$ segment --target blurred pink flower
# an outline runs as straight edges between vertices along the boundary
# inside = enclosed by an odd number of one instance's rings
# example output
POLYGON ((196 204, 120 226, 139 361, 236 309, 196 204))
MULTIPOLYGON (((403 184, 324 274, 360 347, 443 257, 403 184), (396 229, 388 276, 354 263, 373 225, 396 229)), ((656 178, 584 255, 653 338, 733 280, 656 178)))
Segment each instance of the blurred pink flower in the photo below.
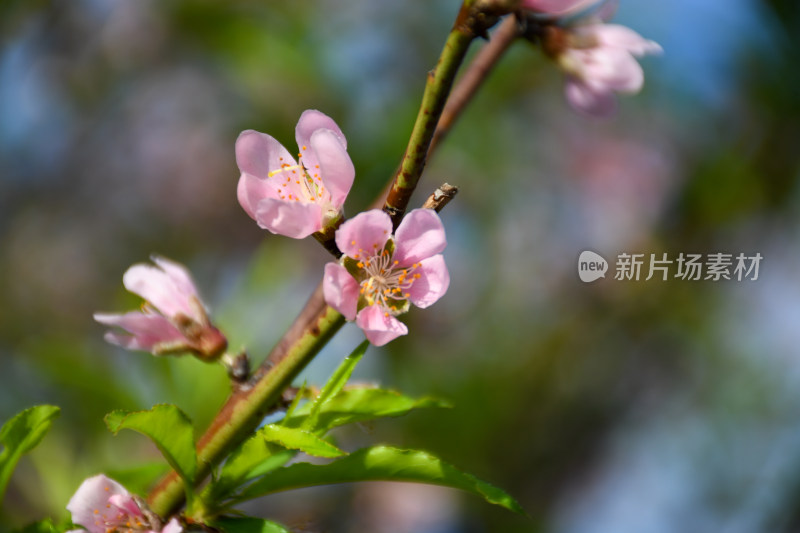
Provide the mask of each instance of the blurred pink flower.
POLYGON ((520 7, 527 10, 554 15, 561 15, 570 12, 576 12, 588 7, 593 4, 597 4, 599 0, 521 0, 520 7))
POLYGON ((565 91, 568 102, 574 109, 593 116, 608 116, 616 110, 616 93, 633 94, 642 88, 644 81, 643 70, 635 58, 654 53, 660 53, 663 49, 655 42, 644 38, 625 26, 595 22, 565 28, 552 28, 547 33, 545 46, 567 75, 565 91))
POLYGON ((343 314, 347 320, 354 320, 372 344, 380 346, 407 332, 406 326, 395 317, 407 311, 410 303, 425 309, 443 296, 449 285, 449 274, 443 257, 440 253, 446 246, 445 232, 441 221, 435 211, 427 209, 416 209, 407 214, 392 237, 392 222, 387 214, 379 210, 365 212, 344 223, 336 232, 336 244, 344 254, 339 263, 328 263, 325 268, 323 288, 326 302, 343 314))
POLYGON ((123 276, 123 284, 127 290, 139 295, 146 300, 141 311, 134 311, 123 314, 95 313, 94 319, 103 324, 121 328, 128 333, 109 331, 104 335, 107 341, 131 350, 143 350, 159 355, 189 351, 204 359, 216 359, 227 349, 227 341, 220 331, 211 324, 189 273, 182 265, 154 255, 153 260, 157 266, 138 264, 129 268, 123 276))
POLYGON ((353 183, 355 172, 353 164, 346 150, 347 143, 344 135, 331 118, 316 110, 307 110, 301 116, 296 127, 296 140, 300 150, 297 162, 279 142, 269 135, 251 130, 242 132, 236 142, 236 159, 241 173, 237 193, 241 206, 261 227, 273 233, 295 238, 303 238, 321 230, 340 217, 344 201, 353 183))
MULTIPOLYGON (((162 528, 159 520, 150 513, 143 512, 136 500, 123 486, 101 474, 87 479, 81 485, 66 507, 72 515, 72 522, 84 527, 91 533, 107 533, 111 531, 139 531, 143 533, 181 533, 183 529, 175 518, 162 528)), ((79 533, 84 530, 74 530, 68 533, 79 533)))

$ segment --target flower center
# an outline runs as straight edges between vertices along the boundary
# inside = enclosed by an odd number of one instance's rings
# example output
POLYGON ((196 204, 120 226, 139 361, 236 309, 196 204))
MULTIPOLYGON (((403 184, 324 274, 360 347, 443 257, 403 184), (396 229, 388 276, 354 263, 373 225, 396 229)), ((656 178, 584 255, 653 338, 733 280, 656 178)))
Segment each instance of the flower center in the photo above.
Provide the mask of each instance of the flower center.
MULTIPOLYGON (((420 274, 414 272, 421 264, 415 263, 408 267, 399 267, 399 262, 392 259, 392 253, 385 249, 379 253, 357 262, 357 266, 362 270, 364 277, 360 284, 360 294, 367 306, 378 305, 382 307, 387 315, 395 315, 404 312, 407 308, 407 300, 410 295, 409 290, 420 274)), ((358 254, 362 256, 366 254, 358 254)))
POLYGON ((324 201, 326 191, 320 176, 318 163, 311 170, 303 163, 303 154, 306 150, 307 146, 302 146, 301 151, 298 155, 298 164, 291 164, 284 162, 284 158, 279 158, 280 167, 267 173, 269 178, 279 176, 279 186, 277 190, 280 200, 295 201, 306 203, 324 201))

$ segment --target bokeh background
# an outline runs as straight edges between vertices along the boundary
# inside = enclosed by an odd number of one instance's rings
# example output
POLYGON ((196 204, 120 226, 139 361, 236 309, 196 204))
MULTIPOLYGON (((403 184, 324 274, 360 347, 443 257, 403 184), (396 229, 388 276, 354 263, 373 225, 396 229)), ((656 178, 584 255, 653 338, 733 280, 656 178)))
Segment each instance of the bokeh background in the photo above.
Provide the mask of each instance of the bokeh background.
MULTIPOLYGON (((351 485, 300 491, 265 499, 247 509, 308 532, 440 533, 523 532, 575 533, 800 532, 800 188, 800 8, 794 0, 622 1, 616 19, 664 45, 665 55, 643 60, 648 80, 642 94, 622 100, 617 118, 600 122, 575 115, 563 101, 561 76, 535 47, 521 41, 512 48, 427 169, 417 203, 443 180, 461 186, 459 197, 442 212, 449 239, 450 292, 435 307, 406 315, 411 335, 368 353, 356 376, 415 395, 434 394, 454 402, 454 409, 422 412, 341 432, 341 445, 350 449, 380 441, 426 449, 516 495, 531 517, 522 518, 455 491, 407 484, 351 485), (760 253, 764 257, 757 281, 579 281, 576 257, 588 248, 613 261, 618 253, 760 253)), ((218 324, 259 362, 304 304, 328 258, 316 243, 275 237, 257 228, 236 203, 235 138, 242 129, 266 131, 292 147, 294 123, 305 108, 318 108, 334 118, 346 133, 358 176, 346 210, 355 215, 377 194, 401 158, 427 72, 433 65, 459 4, 455 0, 381 1, 4 0, 0 5, 0 421, 35 403, 54 403, 64 410, 47 439, 17 468, 2 521, 13 526, 48 515, 65 517, 64 505, 83 479, 102 470, 124 480, 128 469, 157 463, 157 452, 139 434, 108 434, 101 417, 113 409, 139 409, 174 401, 204 427, 227 395, 224 370, 186 358, 159 359, 106 346, 92 312, 122 310, 140 303, 121 288, 122 272, 156 252, 190 266, 218 324)), ((349 324, 303 375, 318 384, 362 336, 349 324)))

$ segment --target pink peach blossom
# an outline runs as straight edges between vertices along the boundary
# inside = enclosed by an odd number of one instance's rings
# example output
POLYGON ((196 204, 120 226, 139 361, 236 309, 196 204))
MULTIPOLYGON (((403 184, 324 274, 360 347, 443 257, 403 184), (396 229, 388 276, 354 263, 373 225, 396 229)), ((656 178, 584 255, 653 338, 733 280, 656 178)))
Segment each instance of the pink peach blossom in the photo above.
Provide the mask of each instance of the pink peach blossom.
POLYGON ((593 116, 608 116, 616 110, 616 100, 615 93, 632 94, 639 92, 644 84, 644 73, 636 58, 649 54, 658 53, 663 50, 657 43, 646 39, 625 26, 595 22, 564 29, 565 34, 560 38, 567 45, 556 53, 556 60, 567 75, 565 90, 567 100, 574 109, 593 116))
POLYGON ((301 115, 296 128, 296 140, 300 151, 297 160, 274 138, 266 134, 251 130, 242 132, 236 142, 236 159, 241 173, 237 193, 239 202, 246 212, 261 227, 273 233, 295 238, 303 238, 320 231, 340 217, 345 199, 353 183, 355 172, 353 164, 346 150, 347 144, 344 134, 331 118, 316 110, 307 110, 301 115))
POLYGON ((444 227, 435 211, 427 209, 416 209, 407 214, 393 236, 391 218, 381 210, 367 211, 342 224, 336 233, 336 244, 344 254, 339 263, 328 263, 325 268, 323 287, 326 302, 344 315, 347 320, 355 321, 372 344, 380 346, 407 332, 407 327, 395 317, 406 312, 411 303, 425 309, 443 296, 449 285, 449 275, 442 253, 446 245, 444 227))
MULTIPOLYGON (((160 520, 151 513, 145 513, 135 499, 123 486, 101 474, 85 480, 73 496, 67 506, 72 516, 72 522, 82 526, 91 533, 106 533, 110 531, 150 533, 181 533, 183 529, 175 518, 162 528, 160 520)), ((74 530, 68 533, 79 533, 84 530, 74 530)))
POLYGON ((211 324, 206 311, 188 271, 182 265, 154 255, 153 260, 157 266, 138 264, 129 268, 123 276, 123 283, 127 290, 144 298, 146 302, 141 311, 134 311, 123 314, 96 313, 93 319, 105 325, 118 327, 126 332, 109 331, 104 335, 107 341, 127 349, 148 351, 156 355, 188 351, 205 359, 214 359, 222 354, 227 347, 227 341, 220 331, 211 324))

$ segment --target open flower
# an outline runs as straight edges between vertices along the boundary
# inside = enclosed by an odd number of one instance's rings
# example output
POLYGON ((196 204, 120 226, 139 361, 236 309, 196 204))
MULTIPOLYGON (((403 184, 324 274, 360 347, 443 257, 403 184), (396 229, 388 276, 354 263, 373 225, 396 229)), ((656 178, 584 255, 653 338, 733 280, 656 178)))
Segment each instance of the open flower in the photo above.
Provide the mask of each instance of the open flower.
POLYGON ((240 205, 261 227, 273 233, 295 238, 303 238, 320 231, 334 222, 341 216, 343 203, 353 183, 355 172, 353 164, 346 150, 347 144, 343 133, 332 119, 317 110, 307 110, 301 116, 296 127, 296 138, 299 149, 297 162, 279 142, 269 135, 251 130, 242 132, 236 142, 236 160, 241 173, 237 192, 240 205))
POLYGON ((661 47, 653 41, 645 39, 632 30, 624 26, 593 21, 566 28, 549 27, 544 36, 544 48, 557 62, 567 75, 565 90, 567 100, 574 109, 593 116, 608 116, 616 110, 616 93, 635 94, 643 87, 644 73, 636 58, 648 54, 662 52, 661 47))
POLYGON ((139 295, 146 300, 141 311, 134 311, 123 314, 96 313, 93 318, 102 324, 119 327, 126 332, 109 331, 104 335, 107 341, 131 350, 143 350, 159 355, 189 351, 204 359, 216 359, 227 349, 227 341, 220 331, 211 324, 206 311, 188 271, 182 265, 154 255, 153 260, 157 266, 138 264, 129 268, 123 276, 123 284, 127 290, 139 295))
POLYGON ((443 296, 449 285, 449 274, 443 257, 440 253, 446 246, 445 232, 441 221, 435 211, 427 209, 412 210, 402 221, 395 234, 391 236, 392 224, 389 215, 379 210, 367 211, 344 223, 336 232, 336 244, 344 254, 339 263, 328 263, 325 268, 323 287, 326 302, 344 315, 347 320, 355 320, 372 344, 380 346, 407 332, 406 326, 395 317, 407 311, 410 303, 425 309, 443 296))
MULTIPOLYGON (((136 500, 123 486, 103 475, 97 475, 84 481, 68 503, 67 508, 71 513, 73 523, 83 526, 91 533, 123 532, 128 533, 138 532, 145 533, 181 533, 183 529, 175 518, 171 520, 163 528, 159 518, 152 513, 144 511, 136 500)), ((69 533, 79 533, 83 530, 74 530, 69 533)))

